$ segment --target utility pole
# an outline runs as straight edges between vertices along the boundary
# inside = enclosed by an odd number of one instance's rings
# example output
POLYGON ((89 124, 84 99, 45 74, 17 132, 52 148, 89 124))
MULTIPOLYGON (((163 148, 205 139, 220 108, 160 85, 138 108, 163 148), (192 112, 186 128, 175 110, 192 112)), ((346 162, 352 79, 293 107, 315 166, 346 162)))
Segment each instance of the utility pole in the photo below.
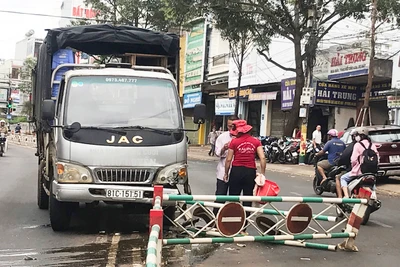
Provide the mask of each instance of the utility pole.
POLYGON ((372 0, 371 11, 371 33, 370 48, 371 50, 370 55, 370 59, 368 73, 368 78, 367 85, 365 91, 364 103, 361 109, 356 122, 356 126, 363 126, 368 123, 372 126, 371 114, 369 105, 370 95, 372 87, 374 74, 374 68, 375 46, 376 25, 377 15, 377 0, 372 0))
POLYGON ((301 131, 300 156, 299 154, 299 165, 305 165, 305 158, 307 134, 307 130, 309 111, 309 104, 311 104, 311 99, 314 91, 311 87, 313 72, 313 68, 315 63, 317 44, 316 39, 317 35, 318 23, 318 17, 319 5, 314 2, 312 8, 308 10, 308 26, 310 30, 308 45, 308 51, 306 63, 306 81, 305 86, 302 93, 300 101, 300 112, 299 116, 303 118, 302 122, 301 131))

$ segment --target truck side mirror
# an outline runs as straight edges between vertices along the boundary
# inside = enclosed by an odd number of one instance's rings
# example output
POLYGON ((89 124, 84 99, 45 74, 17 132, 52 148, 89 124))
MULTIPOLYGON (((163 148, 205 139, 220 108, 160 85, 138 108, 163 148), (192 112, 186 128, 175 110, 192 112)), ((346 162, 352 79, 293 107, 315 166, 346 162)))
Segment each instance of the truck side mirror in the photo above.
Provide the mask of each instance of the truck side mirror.
POLYGON ((194 108, 193 117, 193 122, 196 124, 203 124, 205 123, 206 113, 206 105, 204 104, 196 104, 194 108))
POLYGON ((43 99, 42 110, 42 119, 45 120, 53 120, 55 116, 55 104, 54 100, 49 99, 45 99, 44 101, 43 99))

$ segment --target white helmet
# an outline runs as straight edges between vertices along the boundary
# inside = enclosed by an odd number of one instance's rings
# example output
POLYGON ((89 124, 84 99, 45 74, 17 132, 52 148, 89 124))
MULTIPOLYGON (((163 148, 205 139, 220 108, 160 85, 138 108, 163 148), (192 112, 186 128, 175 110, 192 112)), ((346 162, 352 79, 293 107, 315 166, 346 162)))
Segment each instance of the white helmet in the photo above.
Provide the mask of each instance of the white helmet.
POLYGON ((5 123, 5 120, 0 120, 0 123, 5 123))

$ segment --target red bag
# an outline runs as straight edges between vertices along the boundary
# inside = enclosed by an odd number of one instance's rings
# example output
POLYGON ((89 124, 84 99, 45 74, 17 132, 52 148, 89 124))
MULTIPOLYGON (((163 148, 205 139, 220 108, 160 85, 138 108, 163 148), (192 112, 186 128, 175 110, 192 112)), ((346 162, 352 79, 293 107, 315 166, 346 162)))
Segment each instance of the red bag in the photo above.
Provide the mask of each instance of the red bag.
MULTIPOLYGON (((266 179, 265 182, 264 186, 258 186, 257 190, 256 191, 256 196, 276 196, 279 194, 280 190, 279 186, 275 182, 266 179)), ((265 204, 267 202, 260 202, 261 204, 265 204)))

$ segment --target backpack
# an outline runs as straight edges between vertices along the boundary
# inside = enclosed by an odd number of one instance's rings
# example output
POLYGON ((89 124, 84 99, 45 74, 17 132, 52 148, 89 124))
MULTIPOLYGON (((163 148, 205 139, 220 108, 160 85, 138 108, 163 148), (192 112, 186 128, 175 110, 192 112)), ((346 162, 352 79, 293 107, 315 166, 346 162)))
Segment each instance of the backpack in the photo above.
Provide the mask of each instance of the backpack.
MULTIPOLYGON (((359 143, 363 146, 364 150, 362 154, 363 157, 360 165, 362 174, 369 173, 376 173, 378 170, 378 157, 375 151, 371 149, 372 145, 371 141, 368 148, 366 148, 364 144, 360 141, 359 143)), ((360 164, 360 156, 358 160, 360 164)))

